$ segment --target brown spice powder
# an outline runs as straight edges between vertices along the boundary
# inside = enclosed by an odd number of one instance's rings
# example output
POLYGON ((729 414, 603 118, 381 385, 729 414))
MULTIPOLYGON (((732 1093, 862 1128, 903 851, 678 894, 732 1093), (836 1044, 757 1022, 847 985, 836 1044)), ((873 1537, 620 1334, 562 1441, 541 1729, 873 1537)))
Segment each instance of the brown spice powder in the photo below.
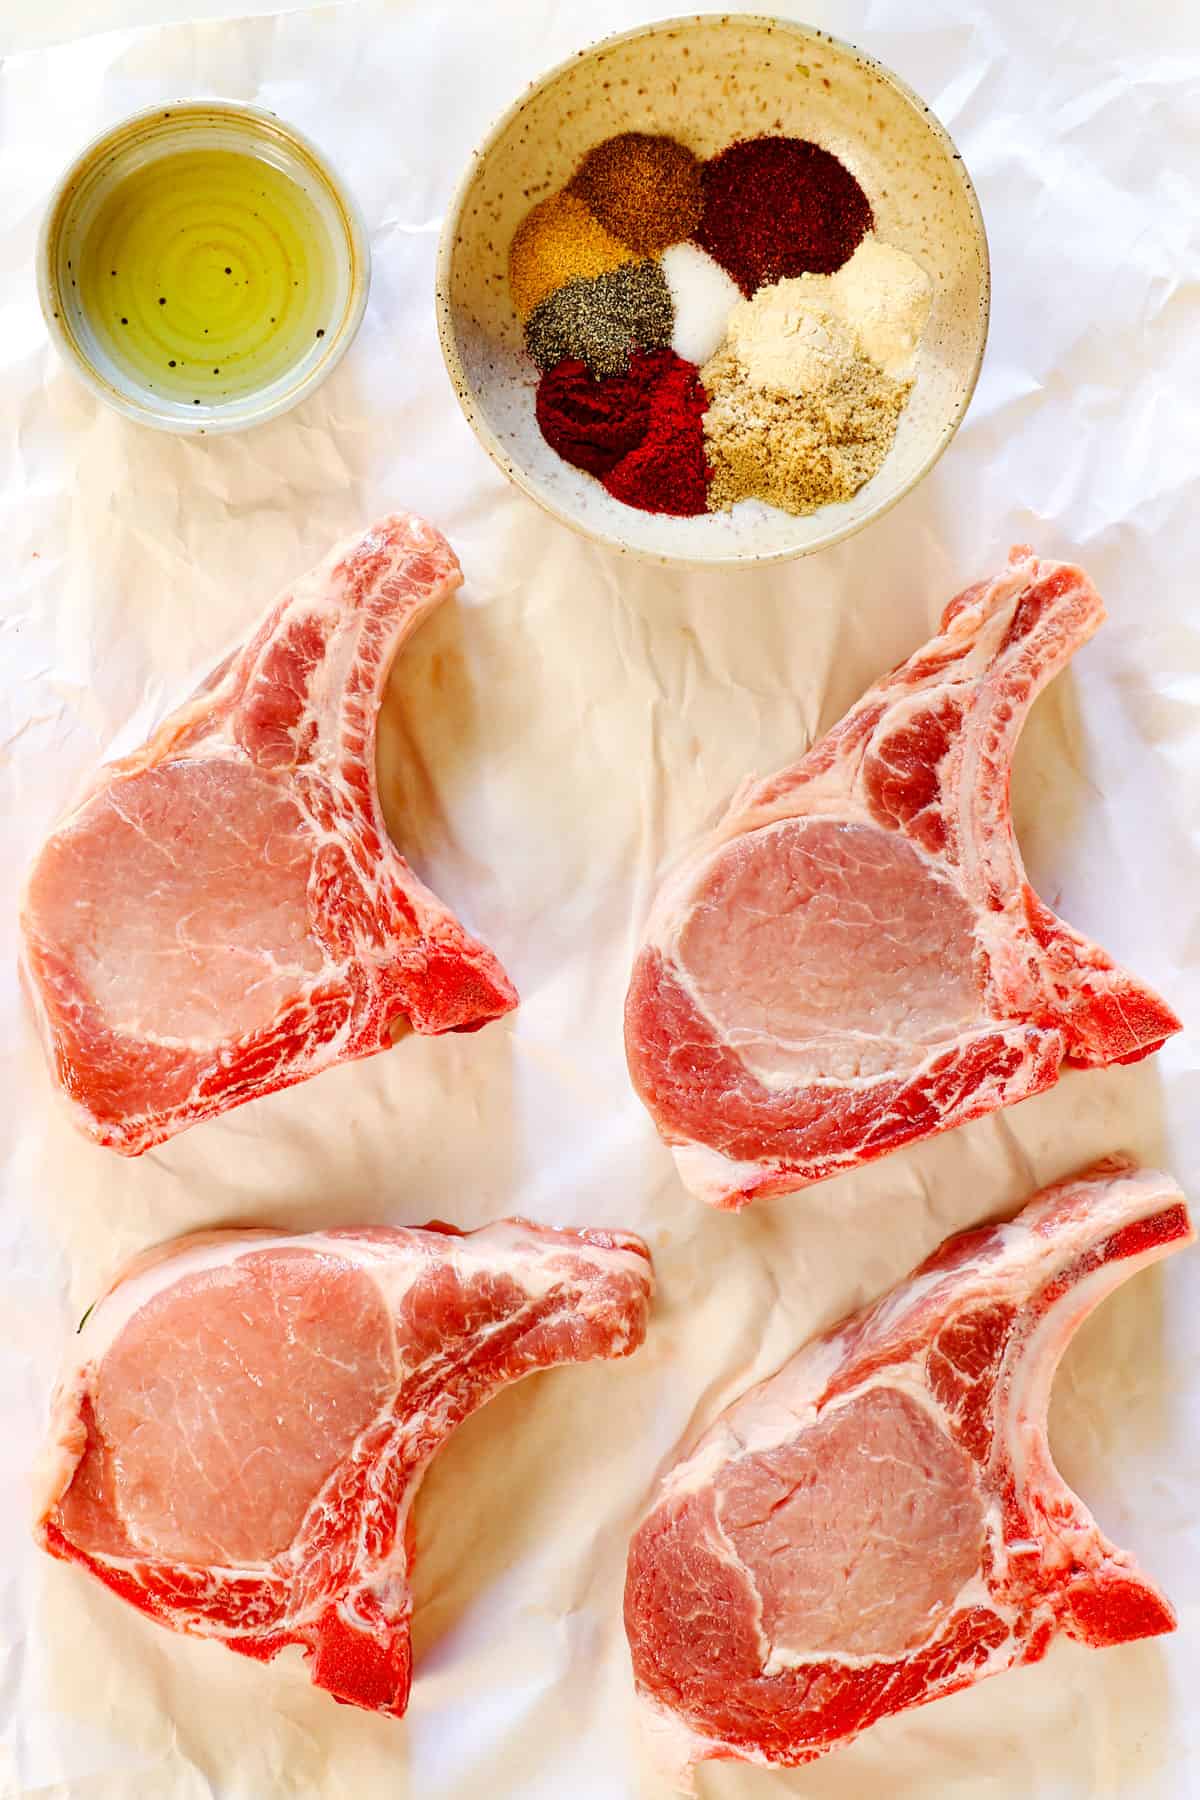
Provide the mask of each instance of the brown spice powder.
POLYGON ((741 499, 756 498, 792 514, 807 514, 826 504, 847 501, 878 471, 890 449, 913 382, 893 380, 864 358, 856 358, 823 389, 801 395, 776 395, 751 386, 733 352, 722 348, 704 367, 701 378, 711 400, 704 418, 705 448, 712 474, 708 498, 709 510, 724 510, 741 499))
POLYGON ((509 252, 509 284, 514 306, 523 320, 543 301, 569 281, 600 275, 636 259, 633 251, 606 231, 583 200, 568 192, 553 195, 532 208, 514 235, 509 252))
POLYGON ((586 155, 571 183, 570 191, 580 196, 609 231, 643 255, 653 255, 673 243, 689 238, 700 222, 703 205, 700 161, 691 150, 669 136, 628 131, 605 140, 586 155))

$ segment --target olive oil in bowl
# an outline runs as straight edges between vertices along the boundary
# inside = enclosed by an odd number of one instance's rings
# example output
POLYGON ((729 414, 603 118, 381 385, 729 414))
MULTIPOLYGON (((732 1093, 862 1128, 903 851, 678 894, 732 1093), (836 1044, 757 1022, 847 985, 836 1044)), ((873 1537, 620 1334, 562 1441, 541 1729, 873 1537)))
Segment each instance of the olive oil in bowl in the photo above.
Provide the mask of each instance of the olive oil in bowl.
POLYGON ((285 377, 324 338, 335 303, 336 277, 327 254, 327 235, 317 207, 303 187, 274 165, 240 151, 181 150, 152 160, 117 183, 102 200, 83 246, 79 277, 80 303, 108 357, 149 390, 193 405, 244 396, 285 377))
POLYGON ((353 206, 309 145, 269 115, 219 102, 168 108, 130 121, 84 155, 66 179, 46 225, 46 258, 56 333, 94 387, 127 413, 174 430, 227 430, 273 416, 312 388, 339 358, 357 325, 365 301, 368 252, 353 206))

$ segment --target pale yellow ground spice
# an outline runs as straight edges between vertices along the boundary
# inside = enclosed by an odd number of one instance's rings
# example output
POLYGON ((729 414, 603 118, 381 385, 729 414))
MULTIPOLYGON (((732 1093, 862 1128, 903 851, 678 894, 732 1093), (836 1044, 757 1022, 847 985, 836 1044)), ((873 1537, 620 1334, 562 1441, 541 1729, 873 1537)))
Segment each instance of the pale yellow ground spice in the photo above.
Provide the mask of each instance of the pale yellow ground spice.
POLYGON ((913 382, 892 379, 864 357, 856 357, 839 367, 823 387, 804 394, 777 394, 752 386, 733 351, 723 346, 705 366, 700 375, 711 402, 704 416, 705 450, 712 475, 708 496, 709 511, 723 510, 742 499, 757 498, 791 514, 805 514, 827 504, 849 500, 880 468, 890 449, 913 382))
POLYGON ((562 191, 532 208, 514 235, 509 251, 509 284, 514 306, 524 320, 542 301, 570 281, 601 275, 637 258, 635 252, 612 236, 600 223, 585 202, 577 196, 562 191))

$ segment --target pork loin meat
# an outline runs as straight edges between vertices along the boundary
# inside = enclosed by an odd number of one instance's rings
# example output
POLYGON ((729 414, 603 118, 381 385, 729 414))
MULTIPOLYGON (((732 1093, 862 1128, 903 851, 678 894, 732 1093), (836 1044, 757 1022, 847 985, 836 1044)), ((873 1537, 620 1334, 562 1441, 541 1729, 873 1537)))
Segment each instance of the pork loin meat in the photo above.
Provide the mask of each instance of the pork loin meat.
POLYGON ((213 1232, 177 1241, 135 1263, 87 1317, 54 1398, 52 1431, 39 1484, 38 1537, 51 1554, 80 1565, 153 1619, 262 1661, 301 1645, 314 1683, 344 1702, 395 1716, 406 1711, 410 1682, 412 1507, 425 1468, 456 1426, 502 1387, 554 1364, 625 1356, 643 1341, 653 1278, 641 1241, 619 1233, 559 1230, 508 1220, 464 1236, 447 1228, 336 1230, 299 1236, 247 1231, 213 1232))
POLYGON ((1047 1400, 1060 1355, 1082 1319, 1121 1281, 1192 1238, 1184 1199, 1170 1178, 1113 1160, 1036 1196, 1014 1221, 954 1237, 891 1293, 804 1348, 774 1376, 736 1401, 666 1477, 631 1543, 624 1610, 634 1672, 661 1759, 688 1785, 691 1766, 708 1757, 795 1766, 848 1742, 877 1720, 1040 1657, 1059 1633, 1098 1648, 1173 1630, 1173 1609, 1129 1555, 1112 1545, 1054 1468, 1047 1440, 1047 1400))
POLYGON ((1048 1088, 1064 1061, 1088 1067, 1138 1060, 1180 1027, 1170 1006, 1051 913, 1026 880, 1011 824, 1008 775, 1016 739, 1032 699, 1104 618, 1101 601, 1083 571, 1017 549, 1004 573, 959 595, 946 610, 939 635, 875 687, 796 765, 737 794, 724 820, 667 878, 652 909, 626 1004, 626 1043, 631 1076, 692 1191, 723 1208, 805 1186, 1048 1088))
POLYGON ((421 1034, 474 1029, 514 1007, 517 994, 497 960, 414 875, 387 837, 375 776, 376 719, 390 663, 405 640, 462 580, 457 560, 441 533, 415 516, 392 516, 339 547, 272 607, 256 633, 132 756, 102 768, 87 795, 60 823, 32 865, 23 906, 24 971, 50 1064, 83 1131, 131 1156, 195 1123, 341 1062, 387 1049, 403 1020, 421 1034))

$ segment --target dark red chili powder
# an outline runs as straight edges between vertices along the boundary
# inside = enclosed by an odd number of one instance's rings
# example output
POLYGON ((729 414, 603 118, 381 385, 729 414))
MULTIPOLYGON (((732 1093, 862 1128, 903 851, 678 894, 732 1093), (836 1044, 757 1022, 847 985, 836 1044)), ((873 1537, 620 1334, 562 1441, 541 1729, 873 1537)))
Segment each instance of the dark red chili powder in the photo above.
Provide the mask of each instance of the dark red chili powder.
POLYGON ((703 448, 702 417, 708 401, 694 365, 665 350, 632 354, 627 374, 596 379, 580 360, 565 360, 541 376, 536 399, 536 416, 544 437, 564 460, 601 478, 614 497, 641 510, 690 516, 705 511, 709 476, 703 448))
POLYGON ((810 272, 828 274, 843 266, 873 223, 872 207, 858 182, 834 154, 809 141, 785 136, 762 136, 736 142, 703 165, 702 178, 705 208, 694 239, 720 263, 748 296, 764 284, 810 272))
POLYGON ((648 379, 647 364, 657 365, 661 353, 634 353, 627 373, 596 379, 581 359, 566 359, 544 373, 538 385, 535 406, 537 422, 547 443, 567 462, 599 477, 607 473, 626 453, 640 445, 649 427, 651 390, 658 373, 648 379))

